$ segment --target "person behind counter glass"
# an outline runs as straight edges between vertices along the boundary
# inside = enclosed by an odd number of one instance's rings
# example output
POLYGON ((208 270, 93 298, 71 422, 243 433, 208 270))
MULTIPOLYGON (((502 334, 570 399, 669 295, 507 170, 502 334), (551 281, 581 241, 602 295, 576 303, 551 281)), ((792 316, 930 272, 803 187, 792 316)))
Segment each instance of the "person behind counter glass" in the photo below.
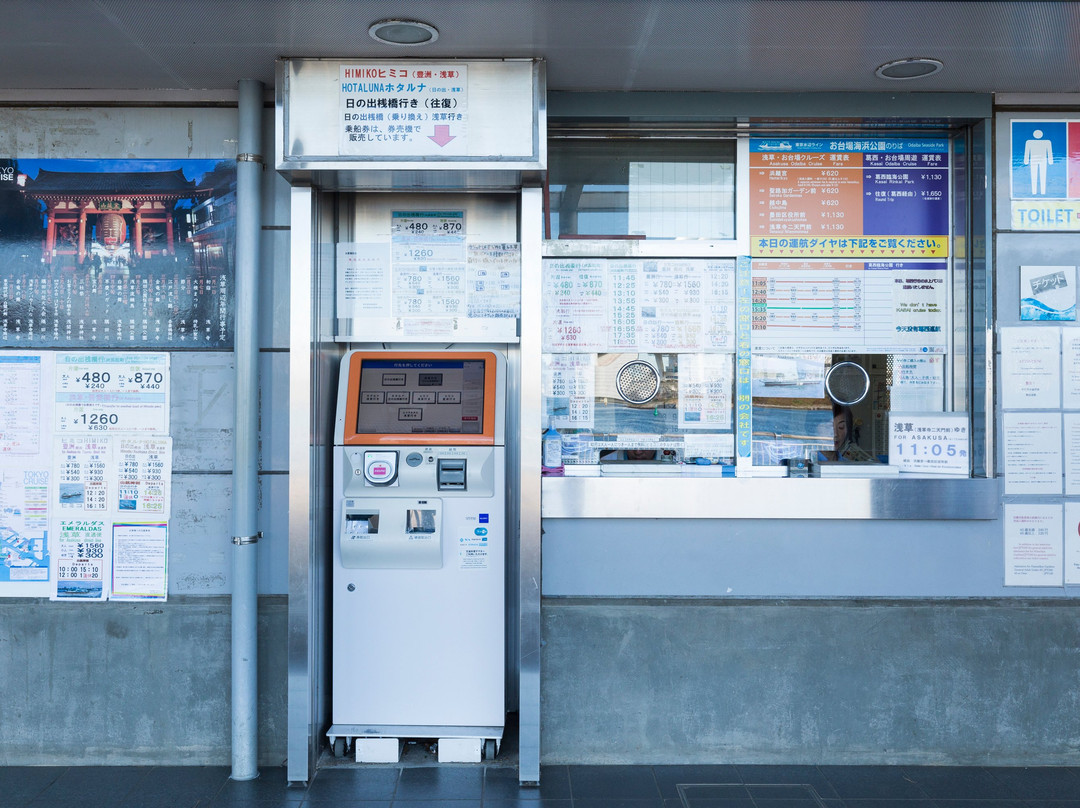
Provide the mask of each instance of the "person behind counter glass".
POLYGON ((849 406, 834 403, 832 409, 833 415, 834 449, 830 451, 819 451, 819 460, 830 461, 866 461, 874 459, 871 455, 860 447, 858 443, 858 436, 854 423, 853 413, 849 406))

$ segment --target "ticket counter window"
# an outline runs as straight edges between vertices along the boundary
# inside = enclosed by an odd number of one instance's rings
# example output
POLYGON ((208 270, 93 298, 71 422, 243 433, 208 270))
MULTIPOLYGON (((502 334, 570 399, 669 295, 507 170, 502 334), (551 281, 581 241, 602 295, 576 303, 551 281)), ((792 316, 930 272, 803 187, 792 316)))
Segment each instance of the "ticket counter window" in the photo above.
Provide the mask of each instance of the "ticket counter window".
POLYGON ((965 253, 968 242, 966 211, 969 172, 963 138, 954 133, 937 137, 750 137, 748 142, 557 138, 552 142, 546 220, 549 233, 543 275, 544 419, 562 435, 564 468, 617 462, 768 469, 812 465, 836 475, 922 473, 968 476, 979 473, 980 402, 971 398, 982 385, 971 318, 985 263, 965 253), (750 177, 736 188, 735 177, 750 177))

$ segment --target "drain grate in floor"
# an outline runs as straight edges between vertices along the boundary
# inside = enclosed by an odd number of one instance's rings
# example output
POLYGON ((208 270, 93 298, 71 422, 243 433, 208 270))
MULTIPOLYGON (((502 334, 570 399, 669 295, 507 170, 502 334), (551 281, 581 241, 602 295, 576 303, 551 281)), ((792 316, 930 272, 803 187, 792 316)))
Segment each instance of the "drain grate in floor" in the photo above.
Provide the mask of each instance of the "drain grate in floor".
POLYGON ((785 808, 827 808, 812 785, 805 784, 678 784, 677 789, 684 808, 768 808, 773 805, 785 808))

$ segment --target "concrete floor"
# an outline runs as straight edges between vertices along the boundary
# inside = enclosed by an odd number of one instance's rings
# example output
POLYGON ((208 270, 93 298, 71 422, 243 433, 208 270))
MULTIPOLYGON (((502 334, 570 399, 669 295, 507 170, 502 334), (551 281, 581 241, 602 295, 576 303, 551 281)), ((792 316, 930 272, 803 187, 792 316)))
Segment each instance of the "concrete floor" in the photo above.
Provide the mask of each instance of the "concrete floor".
POLYGON ((230 780, 228 767, 0 767, 0 808, 346 808, 671 808, 1058 808, 1080 808, 1080 767, 758 766, 713 765, 661 766, 545 766, 539 788, 520 788, 513 765, 361 766, 340 761, 319 770, 308 787, 288 786, 283 768, 264 769, 258 779, 241 783, 230 780))

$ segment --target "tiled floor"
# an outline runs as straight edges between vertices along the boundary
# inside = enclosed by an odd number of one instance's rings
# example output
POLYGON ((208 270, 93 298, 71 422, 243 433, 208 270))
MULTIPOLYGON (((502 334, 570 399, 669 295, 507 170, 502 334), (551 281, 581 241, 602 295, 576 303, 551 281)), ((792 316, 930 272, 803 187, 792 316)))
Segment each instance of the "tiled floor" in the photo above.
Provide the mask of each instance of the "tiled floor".
POLYGON ((1080 808, 1080 768, 1016 768, 885 766, 543 766, 540 788, 519 788, 516 769, 507 765, 385 766, 338 765, 321 769, 307 788, 287 785, 284 768, 265 769, 256 781, 230 781, 227 767, 0 767, 0 808, 406 808, 732 808, 1080 808))

